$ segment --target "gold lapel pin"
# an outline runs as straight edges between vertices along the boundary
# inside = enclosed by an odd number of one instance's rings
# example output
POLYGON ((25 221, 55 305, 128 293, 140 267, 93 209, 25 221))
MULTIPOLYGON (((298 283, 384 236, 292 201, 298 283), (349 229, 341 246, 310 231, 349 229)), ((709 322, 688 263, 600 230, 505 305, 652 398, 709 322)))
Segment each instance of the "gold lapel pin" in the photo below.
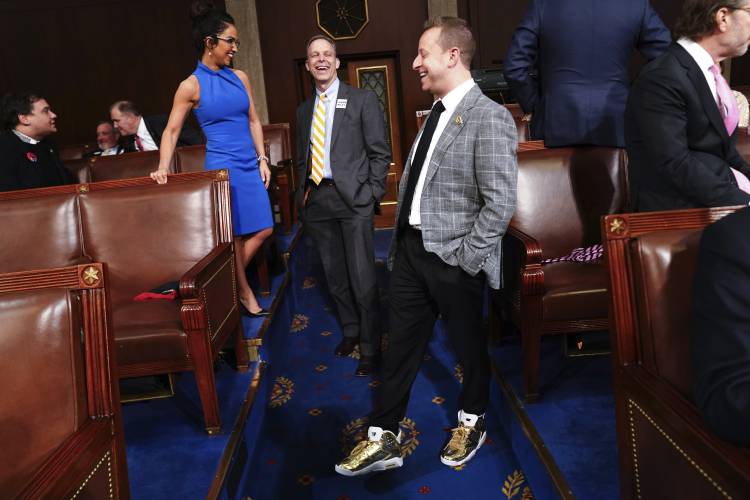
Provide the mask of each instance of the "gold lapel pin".
POLYGON ((454 120, 455 124, 460 126, 461 125, 463 124, 463 120, 461 116, 459 115, 457 115, 454 120))

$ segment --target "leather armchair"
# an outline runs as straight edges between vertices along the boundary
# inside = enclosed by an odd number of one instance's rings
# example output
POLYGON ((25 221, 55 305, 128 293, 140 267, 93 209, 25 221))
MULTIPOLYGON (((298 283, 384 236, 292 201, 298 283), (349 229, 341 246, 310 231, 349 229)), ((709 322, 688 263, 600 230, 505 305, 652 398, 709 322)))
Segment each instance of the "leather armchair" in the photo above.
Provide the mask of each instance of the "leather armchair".
POLYGON ((293 225, 297 219, 297 215, 294 204, 294 193, 297 185, 294 172, 289 122, 263 125, 263 136, 269 147, 268 152, 274 180, 271 191, 280 209, 282 222, 286 233, 290 233, 293 225))
POLYGON ((3 498, 105 498, 128 499, 129 491, 113 339, 107 297, 104 264, 92 263, 84 265, 13 273, 0 275, 0 322, 3 326, 0 360, 4 373, 0 380, 0 438, 3 448, 0 458, 0 489, 3 498))
POLYGON ((5 228, 9 244, 0 249, 0 271, 12 271, 52 265, 66 265, 89 261, 106 262, 110 273, 112 319, 121 378, 194 370, 208 433, 217 433, 221 425, 212 364, 222 347, 233 337, 240 370, 247 370, 249 361, 239 316, 230 221, 229 187, 225 170, 171 176, 168 184, 161 186, 146 178, 0 193, 0 222, 5 228), (133 296, 175 279, 180 283, 181 300, 135 302, 133 296))
POLYGON ((736 207, 612 215, 603 218, 601 228, 606 247, 606 258, 609 271, 611 337, 613 346, 615 395, 621 498, 698 498, 705 499, 746 498, 750 489, 750 451, 719 439, 702 420, 692 398, 692 371, 690 341, 693 279, 701 234, 704 227, 733 211, 736 207))
POLYGON ((503 289, 494 295, 490 316, 491 331, 496 336, 500 327, 500 311, 504 310, 508 319, 521 331, 525 397, 528 403, 539 398, 539 371, 541 336, 608 329, 607 306, 606 268, 602 262, 557 262, 543 265, 542 260, 569 254, 573 249, 600 243, 599 218, 603 215, 625 211, 627 204, 627 185, 625 152, 619 149, 596 147, 531 149, 518 152, 517 210, 503 239, 503 289))

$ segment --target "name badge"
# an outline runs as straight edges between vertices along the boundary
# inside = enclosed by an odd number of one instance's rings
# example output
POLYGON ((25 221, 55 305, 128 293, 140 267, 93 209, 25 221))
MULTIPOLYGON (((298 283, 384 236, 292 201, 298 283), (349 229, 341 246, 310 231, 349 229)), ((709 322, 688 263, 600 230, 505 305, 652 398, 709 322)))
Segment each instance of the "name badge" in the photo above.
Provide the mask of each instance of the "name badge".
POLYGON ((347 105, 347 99, 337 99, 336 108, 337 109, 346 109, 347 105))

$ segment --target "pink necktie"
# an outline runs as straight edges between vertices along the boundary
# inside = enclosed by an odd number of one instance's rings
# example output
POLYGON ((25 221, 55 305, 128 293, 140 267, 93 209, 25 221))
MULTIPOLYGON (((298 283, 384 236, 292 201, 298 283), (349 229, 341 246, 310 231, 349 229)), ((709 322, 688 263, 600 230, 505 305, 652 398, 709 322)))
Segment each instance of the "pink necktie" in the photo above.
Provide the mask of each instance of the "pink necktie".
POLYGON ((139 136, 135 135, 135 140, 136 146, 138 151, 144 151, 144 147, 141 139, 139 136))
MULTIPOLYGON (((728 134, 730 137, 738 125, 739 119, 739 108, 732 92, 726 81, 721 74, 719 66, 715 64, 710 69, 714 76, 715 80, 717 93, 718 107, 728 134)), ((750 181, 744 174, 731 167, 732 172, 735 177, 739 188, 746 193, 750 193, 750 181)))
POLYGON ((728 84, 721 74, 719 66, 715 64, 709 69, 714 75, 716 86, 718 105, 727 132, 730 137, 735 130, 739 121, 739 110, 735 99, 728 84))

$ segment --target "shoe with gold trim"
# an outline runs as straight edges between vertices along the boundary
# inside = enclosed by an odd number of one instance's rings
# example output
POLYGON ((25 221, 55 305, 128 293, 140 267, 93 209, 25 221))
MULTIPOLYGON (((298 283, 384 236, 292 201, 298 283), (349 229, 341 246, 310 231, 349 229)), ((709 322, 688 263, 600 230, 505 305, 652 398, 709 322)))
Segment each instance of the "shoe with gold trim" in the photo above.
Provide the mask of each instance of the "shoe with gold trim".
POLYGON ((401 467, 403 463, 400 445, 400 431, 398 438, 393 432, 377 427, 370 426, 368 430, 368 439, 359 442, 346 458, 339 463, 335 465, 335 472, 345 476, 356 476, 389 469, 401 467))
POLYGON ((458 427, 451 430, 451 436, 441 452, 440 457, 442 463, 449 466, 454 467, 464 464, 473 458, 477 451, 483 444, 486 438, 486 429, 484 416, 470 414, 460 410, 458 414, 458 427))

